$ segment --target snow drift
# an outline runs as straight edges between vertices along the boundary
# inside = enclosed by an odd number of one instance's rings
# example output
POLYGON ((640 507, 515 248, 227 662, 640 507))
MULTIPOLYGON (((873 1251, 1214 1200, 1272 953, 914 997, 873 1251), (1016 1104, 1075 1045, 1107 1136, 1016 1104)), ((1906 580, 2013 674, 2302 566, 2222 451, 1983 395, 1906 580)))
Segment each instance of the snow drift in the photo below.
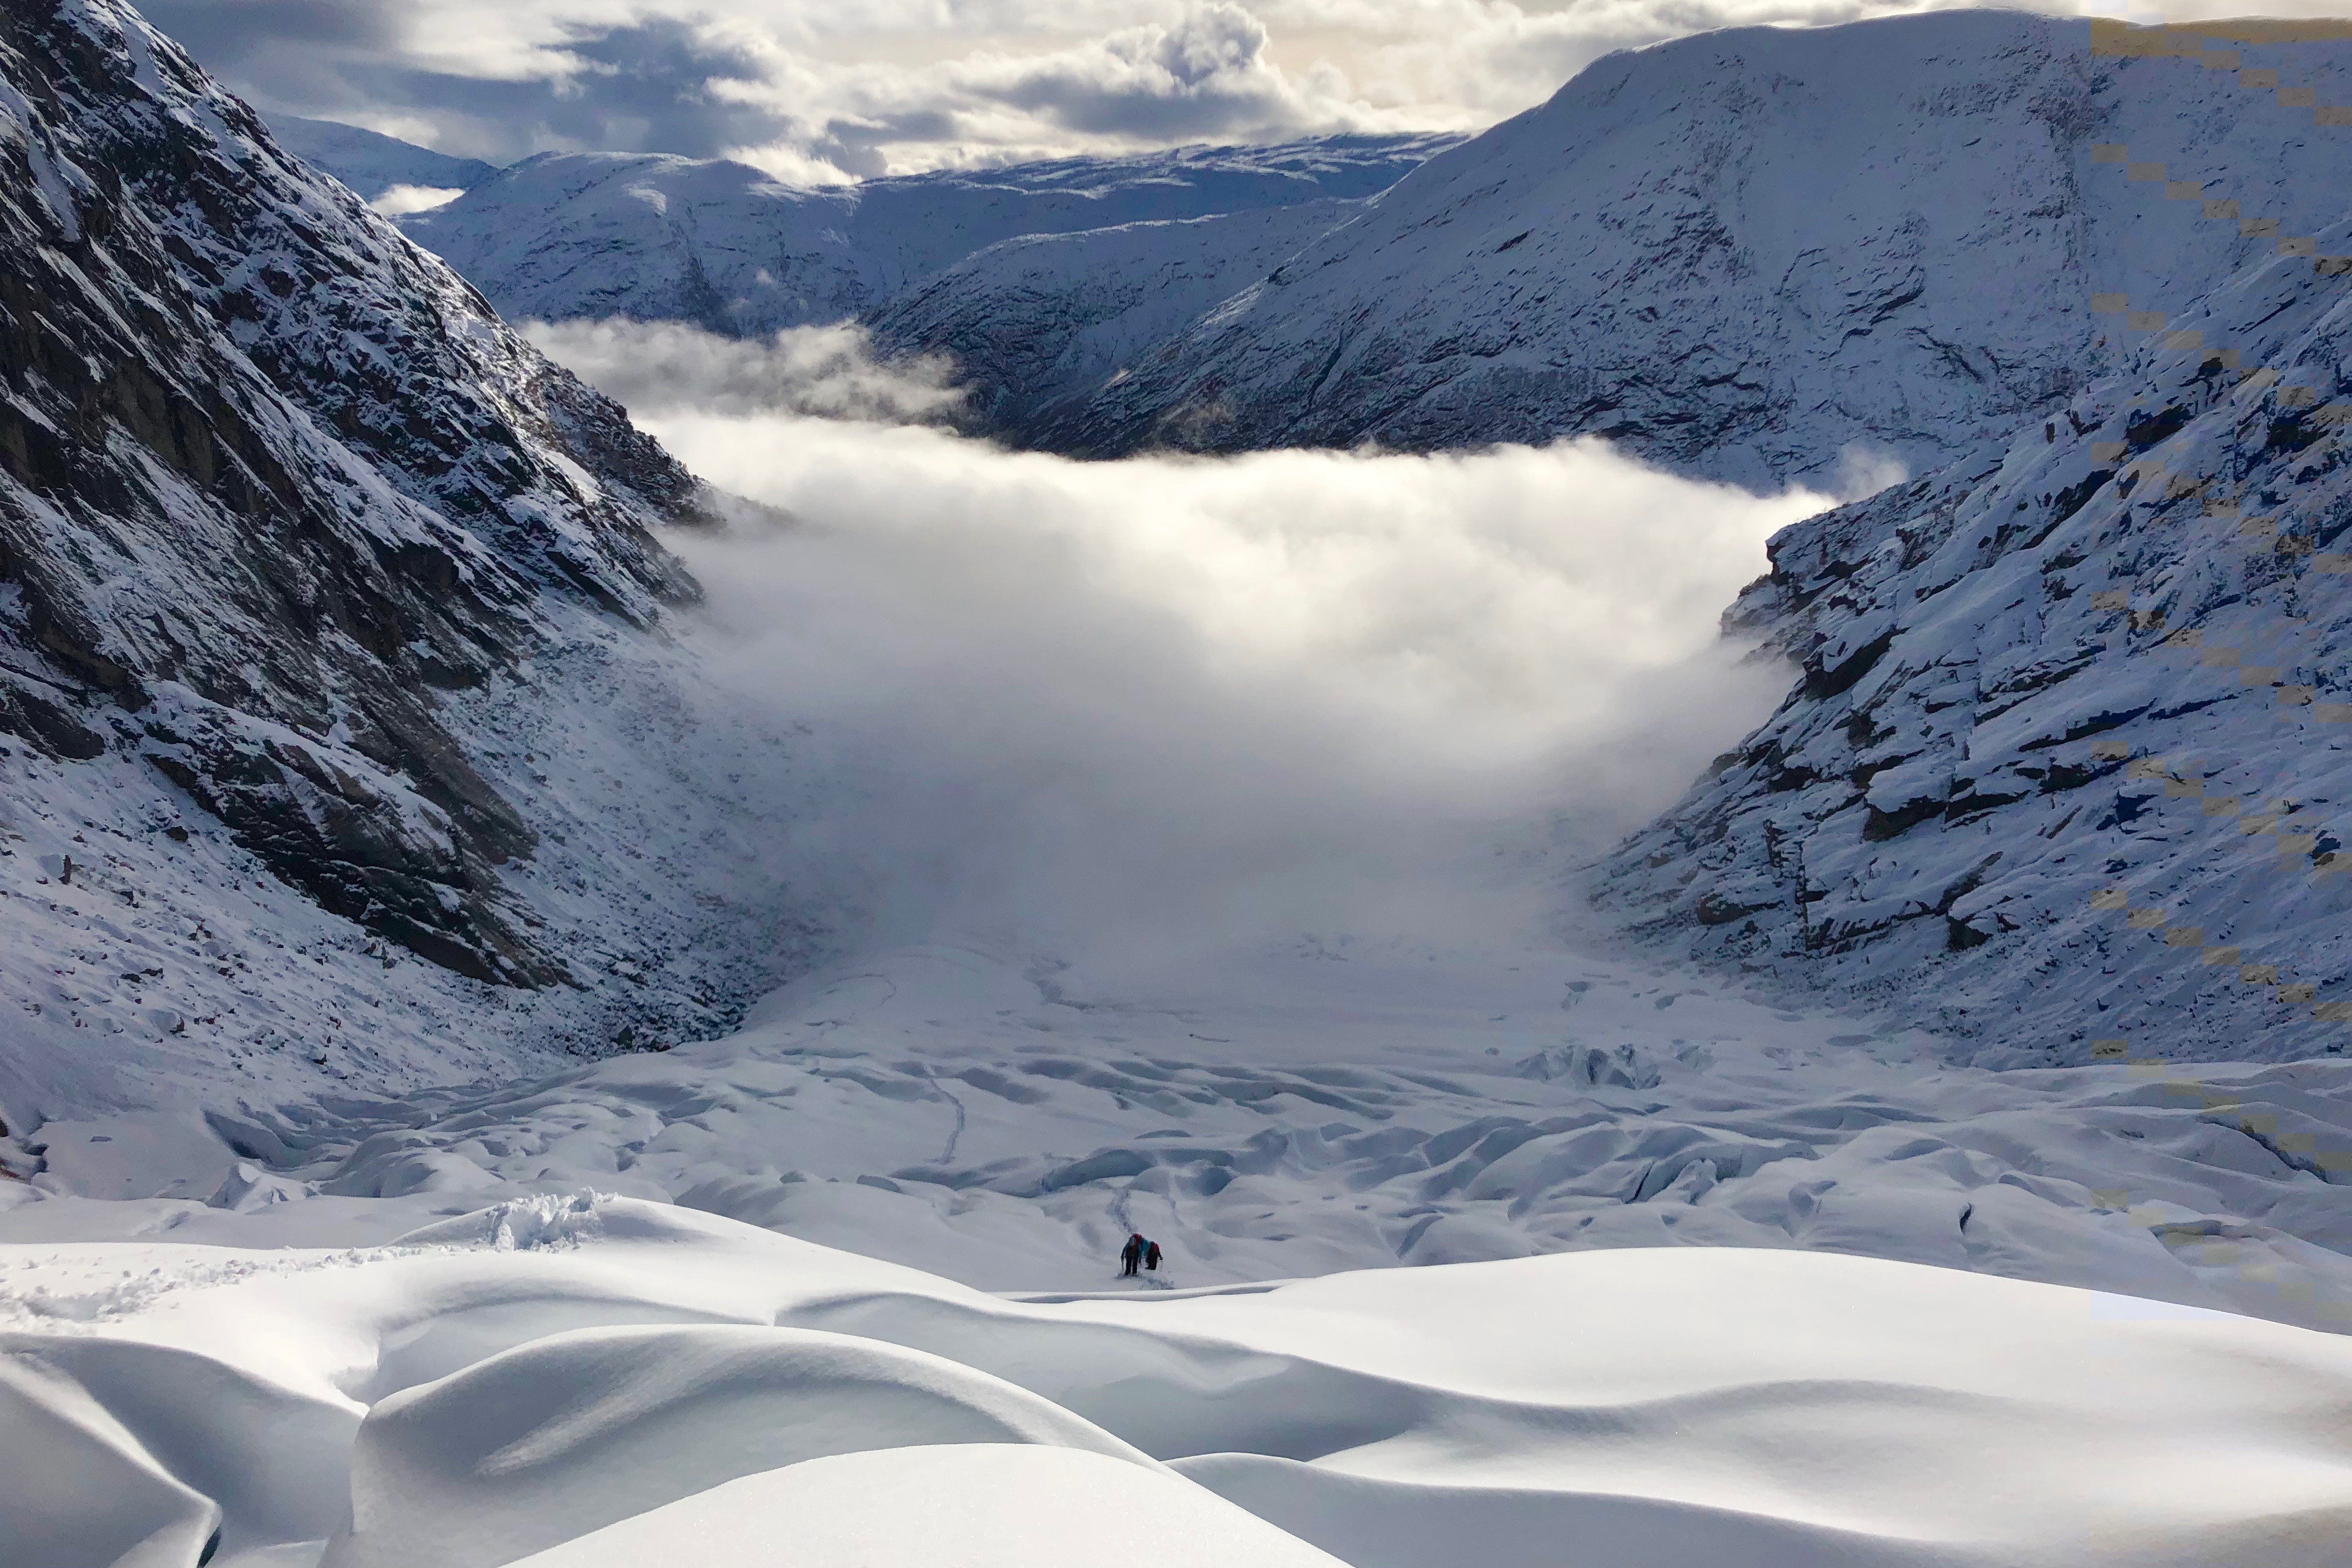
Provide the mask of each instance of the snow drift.
POLYGON ((779 1536, 810 1540, 814 1561, 1004 1563, 1099 1557, 1119 1527, 1174 1562, 1412 1568, 1458 1561, 1465 1539, 1501 1568, 1557 1563, 1563 1538, 1626 1563, 1852 1562, 1915 1568, 2334 1563, 2347 1527, 2352 1348, 2336 1336, 1896 1263, 1751 1252, 1633 1251, 1333 1278, 1267 1290, 1154 1301, 1024 1304, 679 1210, 583 1198, 517 1206, 379 1249, 262 1253, 137 1245, 7 1249, 0 1288, 17 1418, 0 1428, 0 1496, 16 1540, 54 1563, 376 1561, 608 1564, 638 1549, 706 1543, 713 1563, 768 1561, 779 1536), (1105 1504, 1130 1500, 1146 1513, 1111 1521, 1105 1504))

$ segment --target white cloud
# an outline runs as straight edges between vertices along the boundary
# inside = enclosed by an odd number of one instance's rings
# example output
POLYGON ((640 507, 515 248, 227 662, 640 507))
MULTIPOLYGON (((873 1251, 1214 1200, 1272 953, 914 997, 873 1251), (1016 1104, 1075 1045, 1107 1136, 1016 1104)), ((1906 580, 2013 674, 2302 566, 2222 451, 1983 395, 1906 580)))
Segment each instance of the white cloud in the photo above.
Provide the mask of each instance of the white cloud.
POLYGON ((263 106, 349 120, 422 139, 443 150, 502 159, 551 147, 741 153, 789 178, 834 177, 1210 140, 1264 140, 1337 130, 1474 129, 1538 101, 1601 53, 1711 28, 1752 24, 1816 25, 1927 8, 1919 0, 871 0, 851 7, 819 0, 521 0, 492 7, 450 0, 159 0, 157 15, 263 106))
POLYGON ((715 364, 673 339, 633 353, 639 329, 618 326, 577 363, 630 401, 643 424, 711 482, 788 510, 797 521, 678 543, 708 586, 733 678, 811 731, 803 760, 835 805, 807 824, 808 876, 868 892, 898 941, 1019 922, 1062 943, 1193 942, 1276 931, 1453 928, 1466 939, 1532 913, 1539 899, 1500 894, 1486 874, 1505 849, 1597 850, 1675 797, 1707 760, 1766 715, 1787 684, 1780 668, 1743 668, 1717 637, 1721 608, 1762 566, 1765 537, 1828 501, 1801 492, 1765 498, 1652 471, 1591 440, 1441 457, 1290 451, 1225 459, 1156 458, 1094 464, 1001 450, 939 429, 751 412, 837 404, 845 383, 868 405, 920 405, 938 390, 926 375, 894 395, 843 339, 715 364), (646 384, 656 362, 679 371, 668 395, 646 384))
POLYGON ((558 323, 527 322, 520 328, 534 344, 645 419, 688 413, 730 417, 779 414, 900 424, 946 422, 963 405, 963 394, 953 385, 951 363, 943 357, 906 358, 883 365, 872 360, 865 330, 853 324, 789 329, 764 342, 736 340, 678 323, 576 321, 558 323))
POLYGON ((462 187, 437 187, 411 184, 395 184, 384 190, 368 205, 373 210, 386 216, 397 216, 432 209, 443 205, 465 194, 462 187))
MULTIPOLYGON (((1936 8, 1946 0, 528 0, 487 6, 461 0, 150 0, 151 14, 265 108, 352 121, 456 153, 503 160, 555 147, 740 154, 789 179, 826 179, 1211 140, 1264 140, 1343 130, 1475 129, 1539 101, 1601 54, 1710 29, 1751 25, 1817 26, 1936 8)), ((2174 0, 2162 14, 2182 17, 2227 11, 2225 0, 2174 0)), ((2041 0, 2031 8, 2068 15, 2109 12, 2087 0, 2041 0)), ((2324 15, 2323 0, 2280 0, 2285 14, 2324 15)))

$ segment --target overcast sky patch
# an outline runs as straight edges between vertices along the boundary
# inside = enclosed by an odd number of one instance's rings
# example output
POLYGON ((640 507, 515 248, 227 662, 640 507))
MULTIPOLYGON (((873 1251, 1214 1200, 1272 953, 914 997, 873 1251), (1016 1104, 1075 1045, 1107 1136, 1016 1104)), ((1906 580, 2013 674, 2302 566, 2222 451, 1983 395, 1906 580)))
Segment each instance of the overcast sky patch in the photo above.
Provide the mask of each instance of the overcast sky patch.
MULTIPOLYGON (((357 123, 451 153, 508 163, 539 151, 597 150, 742 157, 790 180, 821 180, 1206 142, 1265 142, 1343 131, 1474 130, 1540 101, 1601 54, 1741 24, 1822 25, 1933 8, 1937 0, 148 0, 147 15, 260 109, 357 123)), ((2074 0, 2045 0, 2042 10, 2090 11, 2074 0)))

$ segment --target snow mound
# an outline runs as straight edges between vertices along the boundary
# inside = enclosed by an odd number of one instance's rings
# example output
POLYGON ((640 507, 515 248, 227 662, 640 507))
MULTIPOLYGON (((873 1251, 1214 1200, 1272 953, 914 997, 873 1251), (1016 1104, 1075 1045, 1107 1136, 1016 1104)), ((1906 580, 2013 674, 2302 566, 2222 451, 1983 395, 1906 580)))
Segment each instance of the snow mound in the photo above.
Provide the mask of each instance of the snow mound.
POLYGON ((1097 1568, 1108 1556, 1140 1552, 1160 1568, 1329 1568, 1339 1561, 1194 1485, 1076 1449, 941 1445, 917 1450, 845 1455, 743 1478, 521 1561, 517 1568, 624 1568, 685 1556, 701 1568, 751 1568, 773 1563, 778 1531, 790 1531, 794 1568, 1097 1568))
POLYGON ((212 1355, 171 1347, 71 1334, 0 1333, 0 1518, 5 1519, 12 1563, 178 1564, 194 1562, 231 1515, 241 1531, 269 1540, 317 1539, 341 1528, 349 1514, 347 1460, 360 1415, 346 1403, 307 1396, 212 1355))
POLYGON ((1135 1449, 1038 1396, 940 1357, 825 1332, 743 1326, 592 1328, 539 1339, 376 1404, 359 1431, 352 1472, 355 1532, 328 1552, 326 1568, 372 1568, 429 1559, 452 1568, 488 1568, 741 1476, 842 1453, 940 1443, 1045 1443, 1148 1465, 1135 1449))
POLYGON ((2242 1562, 2325 1568, 2352 1525, 2352 1341, 2268 1322, 1890 1261, 1749 1250, 1641 1249, 1345 1275, 1231 1295, 1016 1302, 722 1220, 597 1199, 572 1247, 499 1249, 491 1226, 478 1244, 269 1254, 137 1244, 0 1248, 0 1310, 34 1278, 147 1280, 108 1314, 11 1333, 0 1468, 12 1519, 39 1529, 48 1562, 189 1562, 217 1529, 219 1563, 604 1563, 652 1542, 708 1541, 710 1563, 739 1562, 751 1539, 810 1542, 803 1562, 1049 1563, 1123 1544, 1097 1507, 1056 1502, 1077 1490, 1137 1524, 1133 1546, 1183 1562, 1316 1563, 1315 1547, 1361 1568, 1436 1568, 1475 1539, 1482 1564, 1557 1564, 1565 1541, 1610 1563, 1861 1563, 1916 1568, 2136 1568, 2242 1562))

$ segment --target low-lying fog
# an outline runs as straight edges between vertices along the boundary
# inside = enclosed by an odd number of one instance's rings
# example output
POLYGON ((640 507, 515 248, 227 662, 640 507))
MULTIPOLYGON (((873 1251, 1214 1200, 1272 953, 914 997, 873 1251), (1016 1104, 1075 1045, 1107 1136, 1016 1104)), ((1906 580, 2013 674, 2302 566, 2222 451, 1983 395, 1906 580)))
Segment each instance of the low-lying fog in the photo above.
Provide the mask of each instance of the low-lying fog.
POLYGON ((1219 459, 1160 455, 1093 464, 1006 450, 943 427, 956 398, 940 364, 876 365, 853 331, 824 328, 745 344, 679 328, 606 323, 532 329, 542 348, 628 405, 635 420, 711 484, 789 511, 792 523, 745 521, 724 538, 673 537, 706 586, 722 668, 806 731, 799 765, 824 770, 829 811, 804 834, 812 870, 867 911, 891 943, 959 934, 1147 949, 1311 930, 1457 938, 1527 934, 1570 898, 1555 874, 1673 801, 1700 767, 1767 715, 1788 684, 1778 664, 1748 665, 1718 635, 1719 613, 1764 566, 1768 535, 1834 500, 1800 490, 1765 498, 1651 470, 1594 439, 1444 456, 1284 451, 1219 459))

